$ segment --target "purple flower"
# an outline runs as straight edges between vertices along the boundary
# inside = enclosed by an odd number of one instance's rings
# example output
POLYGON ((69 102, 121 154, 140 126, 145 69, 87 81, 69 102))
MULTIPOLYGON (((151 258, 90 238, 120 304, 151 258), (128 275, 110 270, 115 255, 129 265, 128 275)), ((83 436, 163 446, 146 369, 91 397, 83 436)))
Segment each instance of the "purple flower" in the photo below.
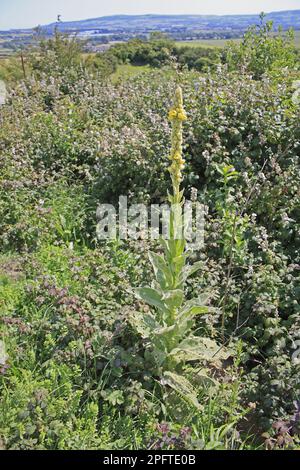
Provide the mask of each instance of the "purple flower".
POLYGON ((162 424, 158 424, 157 426, 158 432, 159 430, 162 434, 166 434, 169 433, 170 429, 168 424, 164 423, 160 423, 162 424))

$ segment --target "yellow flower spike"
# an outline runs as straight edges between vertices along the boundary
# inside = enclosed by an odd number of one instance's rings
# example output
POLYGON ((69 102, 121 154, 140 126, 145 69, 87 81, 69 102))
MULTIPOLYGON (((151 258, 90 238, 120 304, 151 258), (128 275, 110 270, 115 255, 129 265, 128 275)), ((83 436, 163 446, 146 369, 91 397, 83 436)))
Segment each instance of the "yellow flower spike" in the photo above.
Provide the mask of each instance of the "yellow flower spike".
POLYGON ((176 90, 174 104, 168 114, 169 119, 172 123, 172 144, 170 156, 168 157, 172 162, 171 167, 170 165, 169 170, 173 184, 174 198, 180 198, 179 193, 180 184, 182 180, 182 171, 184 167, 185 161, 182 156, 182 128, 183 122, 187 120, 187 116, 183 106, 182 90, 179 86, 176 90))

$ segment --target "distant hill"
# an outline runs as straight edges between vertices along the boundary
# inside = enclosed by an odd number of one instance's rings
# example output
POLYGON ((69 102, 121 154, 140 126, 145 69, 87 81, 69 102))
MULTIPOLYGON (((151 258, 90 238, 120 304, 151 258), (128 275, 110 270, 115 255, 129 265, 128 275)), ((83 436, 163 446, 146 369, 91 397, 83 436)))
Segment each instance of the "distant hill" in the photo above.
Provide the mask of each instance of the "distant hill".
MULTIPOLYGON (((224 41, 241 38, 249 26, 260 23, 259 14, 255 15, 165 15, 149 14, 147 15, 121 15, 107 16, 77 21, 66 21, 39 26, 43 36, 48 37, 52 36, 56 28, 63 33, 73 34, 85 41, 85 50, 91 52, 100 52, 106 49, 108 45, 117 42, 124 42, 136 37, 146 39, 152 31, 158 31, 166 33, 174 40, 179 42, 184 41, 190 42, 200 40, 224 41)), ((0 57, 6 56, 21 48, 30 47, 34 42, 34 29, 15 29, 7 31, 0 31, 0 57)), ((272 20, 276 30, 280 25, 285 31, 291 27, 300 32, 300 10, 290 10, 268 13, 265 20, 272 20)))
MULTIPOLYGON (((59 30, 66 32, 76 32, 94 30, 100 30, 104 33, 118 33, 122 32, 135 33, 151 31, 196 31, 194 30, 208 31, 229 30, 227 31, 243 30, 247 29, 250 25, 258 23, 259 20, 258 15, 225 15, 221 16, 215 15, 160 15, 150 14, 148 15, 120 15, 108 16, 77 21, 63 22, 59 24, 59 30)), ((298 30, 300 29, 300 10, 290 10, 286 11, 268 13, 266 18, 273 21, 275 27, 282 26, 284 30, 292 27, 298 30)), ((51 34, 58 23, 53 23, 42 27, 45 32, 51 34)))

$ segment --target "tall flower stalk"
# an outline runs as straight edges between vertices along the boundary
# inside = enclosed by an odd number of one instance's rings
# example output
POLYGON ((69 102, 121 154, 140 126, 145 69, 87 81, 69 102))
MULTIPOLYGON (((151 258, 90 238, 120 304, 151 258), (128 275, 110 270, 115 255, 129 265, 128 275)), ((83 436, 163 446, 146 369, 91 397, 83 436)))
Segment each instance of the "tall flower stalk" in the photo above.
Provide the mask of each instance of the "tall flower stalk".
POLYGON ((174 201, 180 203, 182 199, 182 195, 180 192, 180 184, 182 180, 182 170, 184 169, 185 161, 183 158, 182 146, 183 140, 182 134, 183 130, 183 122, 187 120, 187 116, 185 111, 183 107, 183 102, 182 91, 179 86, 176 90, 175 95, 174 106, 169 112, 169 119, 172 123, 171 152, 169 158, 171 161, 171 165, 169 169, 173 185, 173 191, 174 201))
POLYGON ((196 316, 208 312, 208 307, 204 305, 201 297, 189 300, 185 299, 184 286, 187 278, 199 269, 200 265, 196 263, 192 266, 187 264, 187 258, 186 243, 183 235, 184 229, 183 207, 184 201, 183 192, 180 188, 185 163, 182 150, 183 136, 183 124, 187 117, 183 106, 182 89, 178 87, 175 93, 174 104, 168 116, 172 124, 172 132, 169 173, 172 181, 172 193, 168 195, 170 206, 170 213, 169 236, 165 239, 161 238, 163 254, 151 252, 149 256, 153 267, 155 278, 152 283, 151 287, 142 287, 136 290, 137 297, 152 307, 150 312, 136 312, 131 316, 130 321, 142 337, 145 343, 145 356, 152 364, 152 374, 161 378, 163 383, 175 389, 177 393, 196 407, 200 406, 197 400, 196 394, 191 384, 184 375, 186 363, 190 361, 217 361, 225 355, 212 339, 196 336, 193 333, 196 316))

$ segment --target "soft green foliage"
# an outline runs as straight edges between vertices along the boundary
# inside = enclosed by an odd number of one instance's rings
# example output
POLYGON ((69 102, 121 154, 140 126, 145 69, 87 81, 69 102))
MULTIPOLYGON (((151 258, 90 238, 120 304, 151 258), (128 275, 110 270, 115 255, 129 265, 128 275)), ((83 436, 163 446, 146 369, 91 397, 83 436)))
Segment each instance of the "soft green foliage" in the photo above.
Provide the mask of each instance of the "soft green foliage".
POLYGON ((7 388, 4 381, 1 408, 0 428, 3 437, 9 438, 9 449, 57 449, 61 450, 68 449, 90 449, 97 448, 100 443, 97 431, 98 407, 96 403, 91 402, 85 406, 80 403, 84 391, 74 388, 74 383, 80 374, 79 368, 69 368, 65 366, 59 367, 50 362, 43 374, 33 373, 28 370, 14 369, 10 384, 7 388))
POLYGON ((159 67, 170 60, 170 56, 174 48, 174 42, 160 33, 153 33, 148 41, 138 39, 134 39, 126 43, 117 44, 109 50, 109 54, 114 56, 122 63, 129 62, 134 65, 143 65, 148 64, 154 67, 159 67))
MULTIPOLYGON (((128 286, 136 285, 145 275, 143 271, 138 274, 136 266, 145 264, 136 252, 123 251, 121 246, 112 245, 101 250, 71 250, 64 247, 45 245, 41 250, 25 257, 6 257, 1 260, 0 267, 2 276, 0 313, 2 322, 2 336, 5 347, 5 369, 1 370, 1 407, 0 430, 2 447, 10 449, 125 449, 144 448, 150 444, 160 420, 171 420, 170 414, 162 411, 160 403, 153 394, 154 384, 148 372, 150 364, 143 355, 142 344, 134 337, 124 321, 124 312, 129 311, 134 299, 126 293, 128 286)), ((181 427, 189 426, 192 421, 195 425, 193 440, 204 418, 201 414, 191 410, 182 418, 181 427)), ((218 392, 225 400, 211 417, 212 423, 219 425, 221 412, 226 417, 225 402, 231 386, 224 384, 224 390, 218 392)), ((210 401, 203 391, 203 407, 211 407, 210 401)))
POLYGON ((169 64, 176 60, 180 66, 184 66, 190 69, 202 70, 210 66, 214 66, 219 60, 218 50, 213 48, 197 47, 191 48, 187 46, 178 45, 171 39, 161 33, 154 32, 150 36, 149 40, 134 39, 127 42, 115 45, 105 54, 109 57, 115 57, 121 63, 129 63, 133 65, 148 65, 152 67, 161 67, 164 65, 169 64))
POLYGON ((77 40, 76 37, 72 38, 63 35, 56 30, 53 38, 46 40, 42 39, 39 44, 38 54, 32 54, 31 61, 31 65, 34 71, 38 73, 47 73, 51 67, 52 74, 62 74, 77 68, 80 67, 82 50, 80 44, 77 40))
POLYGON ((15 82, 24 78, 24 73, 22 69, 20 57, 11 57, 9 58, 0 60, 0 80, 2 80, 6 83, 10 84, 15 82))

